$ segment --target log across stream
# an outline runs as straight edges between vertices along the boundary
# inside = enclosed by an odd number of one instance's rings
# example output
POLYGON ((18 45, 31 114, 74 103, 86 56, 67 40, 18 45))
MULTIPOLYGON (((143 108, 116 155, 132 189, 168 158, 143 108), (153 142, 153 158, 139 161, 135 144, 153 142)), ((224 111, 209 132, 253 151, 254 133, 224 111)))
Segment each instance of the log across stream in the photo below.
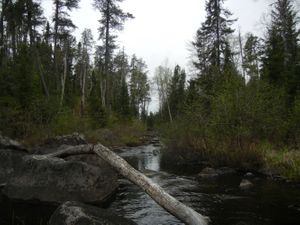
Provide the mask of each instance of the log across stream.
MULTIPOLYGON (((239 189, 239 184, 244 174, 236 174, 228 176, 222 176, 215 179, 196 179, 196 174, 202 169, 194 167, 188 172, 184 166, 178 166, 174 168, 166 168, 162 166, 168 163, 161 157, 160 148, 152 145, 144 146, 126 149, 121 150, 118 154, 138 170, 142 171, 146 175, 152 180, 177 199, 194 209, 201 214, 209 216, 212 225, 280 225, 284 224, 295 225, 299 225, 300 217, 300 190, 299 186, 277 182, 260 177, 253 177, 254 187, 246 192, 239 189)), ((126 217, 133 220, 138 224, 143 225, 178 225, 183 223, 160 207, 143 191, 125 178, 120 178, 120 187, 115 200, 108 206, 119 215, 126 217)), ((50 215, 53 209, 48 206, 9 202, 1 200, 0 195, 0 225, 6 217, 13 218, 13 223, 4 225, 29 224, 33 224, 46 225, 50 215)), ((82 151, 79 147, 72 152, 73 155, 77 150, 82 151)))
MULTIPOLYGON (((300 217, 300 187, 273 181, 260 177, 254 177, 253 181, 255 185, 252 190, 244 191, 240 190, 239 184, 242 179, 244 174, 237 174, 220 177, 216 179, 205 179, 197 180, 195 175, 202 169, 197 166, 190 168, 180 166, 164 168, 167 163, 160 153, 160 148, 152 145, 137 147, 124 150, 118 154, 136 168, 142 171, 154 181, 164 188, 168 192, 182 202, 190 206, 194 209, 210 217, 212 225, 299 225, 300 217)), ((110 206, 111 209, 128 218, 132 219, 140 225, 180 225, 184 224, 160 207, 146 194, 133 184, 125 179, 120 179, 120 190, 117 195, 116 199, 110 206)))

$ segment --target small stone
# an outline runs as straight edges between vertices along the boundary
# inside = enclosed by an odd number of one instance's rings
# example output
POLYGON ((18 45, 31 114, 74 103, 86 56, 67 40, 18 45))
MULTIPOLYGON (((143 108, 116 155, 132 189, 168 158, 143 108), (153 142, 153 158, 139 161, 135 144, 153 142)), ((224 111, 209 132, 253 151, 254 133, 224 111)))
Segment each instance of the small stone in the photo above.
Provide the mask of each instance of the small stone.
POLYGON ((254 185, 253 183, 246 179, 243 179, 240 184, 239 187, 244 190, 252 188, 254 185))
POLYGON ((218 176, 218 172, 214 169, 209 167, 207 167, 203 169, 198 175, 199 178, 214 178, 218 176))
POLYGON ((249 178, 255 177, 254 176, 254 174, 250 172, 247 173, 243 176, 249 178))

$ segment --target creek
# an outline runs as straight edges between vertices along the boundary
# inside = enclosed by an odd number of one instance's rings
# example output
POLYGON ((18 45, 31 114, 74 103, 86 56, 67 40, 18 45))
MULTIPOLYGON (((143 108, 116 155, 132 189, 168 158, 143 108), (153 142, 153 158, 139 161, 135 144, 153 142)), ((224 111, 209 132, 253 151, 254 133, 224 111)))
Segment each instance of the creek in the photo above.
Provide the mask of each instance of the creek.
MULTIPOLYGON (((154 181, 164 188, 168 192, 179 200, 201 213, 210 217, 212 225, 300 225, 300 190, 299 186, 283 183, 258 176, 251 179, 254 184, 254 188, 244 191, 239 188, 239 184, 243 178, 243 174, 226 175, 211 179, 197 179, 196 175, 201 169, 197 166, 193 169, 182 166, 173 166, 162 167, 169 162, 163 162, 163 158, 160 153, 160 147, 156 147, 152 145, 132 148, 121 151, 119 154, 138 170, 142 171, 154 181)), ((183 224, 159 206, 146 194, 137 187, 125 179, 120 179, 120 188, 115 201, 111 204, 110 208, 118 212, 117 213, 133 220, 140 225, 176 225, 183 224)))
MULTIPOLYGON (((202 170, 201 166, 194 165, 188 167, 181 165, 173 166, 163 158, 159 147, 151 145, 128 148, 119 151, 118 154, 121 156, 137 169, 144 172, 148 177, 161 186, 169 193, 184 203, 202 214, 210 217, 211 221, 210 225, 300 225, 300 186, 271 180, 264 177, 256 176, 250 179, 254 184, 254 187, 248 190, 240 190, 239 185, 244 175, 237 173, 209 179, 198 179, 197 174, 202 170)), ((114 201, 108 207, 120 215, 133 220, 140 225, 176 225, 183 224, 159 206, 146 194, 140 189, 124 178, 119 178, 120 186, 114 201)), ((51 215, 56 207, 18 202, 12 202, 0 196, 0 225, 46 225, 51 215)))

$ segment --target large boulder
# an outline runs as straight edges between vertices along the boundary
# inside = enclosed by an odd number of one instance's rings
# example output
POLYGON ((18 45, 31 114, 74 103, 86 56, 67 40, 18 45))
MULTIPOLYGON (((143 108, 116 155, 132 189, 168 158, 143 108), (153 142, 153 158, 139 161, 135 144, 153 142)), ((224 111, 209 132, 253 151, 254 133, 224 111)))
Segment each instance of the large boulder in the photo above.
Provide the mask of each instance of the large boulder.
POLYGON ((13 153, 12 155, 11 161, 18 159, 18 165, 11 174, 6 185, 2 191, 8 198, 13 199, 26 200, 24 201, 37 200, 42 202, 57 203, 61 203, 67 201, 78 201, 90 203, 95 203, 99 204, 103 203, 114 193, 117 188, 117 174, 108 167, 99 165, 97 167, 83 162, 73 161, 66 161, 62 159, 54 158, 50 158, 42 159, 33 155, 27 155, 18 158, 13 153))
POLYGON ((66 202, 59 207, 50 218, 49 225, 92 225, 90 224, 97 225, 137 225, 133 221, 120 217, 108 210, 98 208, 80 203, 76 202, 66 202))
POLYGON ((76 133, 74 133, 70 135, 59 136, 52 138, 50 138, 44 141, 43 147, 54 148, 56 148, 63 145, 73 146, 87 144, 87 142, 82 134, 76 133))
POLYGON ((22 162, 22 158, 26 155, 28 155, 23 151, 21 151, 13 149, 1 149, 0 147, 0 182, 1 186, 8 182, 9 178, 14 174, 17 169, 21 167, 22 162))

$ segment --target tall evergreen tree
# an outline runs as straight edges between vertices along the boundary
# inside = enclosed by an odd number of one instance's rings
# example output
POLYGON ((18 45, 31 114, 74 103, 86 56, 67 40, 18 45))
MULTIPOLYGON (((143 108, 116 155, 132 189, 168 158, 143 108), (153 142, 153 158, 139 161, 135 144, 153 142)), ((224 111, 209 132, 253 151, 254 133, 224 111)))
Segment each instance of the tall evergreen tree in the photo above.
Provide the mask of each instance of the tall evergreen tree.
POLYGON ((174 73, 172 79, 171 79, 169 99, 171 111, 174 118, 178 116, 182 110, 184 106, 185 96, 185 90, 186 74, 184 70, 183 71, 179 65, 177 65, 174 70, 174 73))
POLYGON ((108 76, 112 69, 112 59, 113 51, 117 48, 115 41, 117 37, 116 32, 123 30, 124 22, 128 19, 134 18, 132 14, 126 13, 121 9, 119 5, 123 0, 94 0, 94 7, 100 11, 101 17, 99 21, 100 25, 99 30, 99 38, 102 42, 104 58, 104 70, 102 76, 103 76, 102 89, 103 95, 105 95, 106 101, 102 101, 110 110, 112 107, 112 97, 111 99, 112 94, 110 90, 112 90, 112 77, 108 76))
POLYGON ((65 75, 67 67, 68 47, 70 44, 69 42, 71 38, 70 32, 76 27, 70 18, 69 12, 74 9, 78 8, 79 0, 53 0, 54 7, 55 9, 53 17, 54 27, 53 35, 54 43, 54 71, 55 77, 54 81, 56 82, 57 89, 59 89, 59 84, 58 80, 60 80, 60 85, 61 105, 63 100, 64 90, 64 85, 65 75))
POLYGON ((263 64, 263 78, 280 87, 284 87, 292 99, 295 94, 295 92, 300 90, 300 75, 296 68, 299 67, 298 43, 299 39, 299 31, 297 27, 297 14, 294 8, 291 0, 277 0, 274 5, 271 15, 271 24, 268 30, 268 34, 266 42, 265 56, 263 64))
POLYGON ((142 114, 146 112, 147 105, 149 102, 149 96, 150 86, 148 81, 146 67, 147 69, 145 62, 141 59, 139 59, 134 55, 131 60, 130 69, 130 83, 129 81, 130 89, 130 103, 131 107, 132 115, 137 118, 142 114))
POLYGON ((247 75, 252 79, 258 79, 260 75, 260 61, 262 53, 262 48, 260 40, 258 37, 253 35, 254 34, 249 34, 247 38, 246 42, 244 46, 244 56, 243 65, 242 65, 247 75))
POLYGON ((104 55, 105 53, 105 70, 106 74, 108 73, 112 56, 113 51, 116 47, 115 42, 116 37, 115 31, 122 31, 125 20, 132 18, 134 18, 132 14, 126 13, 120 8, 119 3, 124 0, 94 0, 94 7, 100 11, 101 17, 99 21, 100 25, 99 30, 99 39, 103 41, 103 45, 105 50, 104 55))
POLYGON ((235 31, 230 27, 235 20, 230 19, 231 12, 223 7, 224 0, 207 0, 205 9, 207 14, 205 22, 202 25, 197 32, 196 39, 193 43, 196 50, 197 55, 197 59, 194 63, 194 66, 199 70, 200 74, 206 73, 210 70, 213 69, 220 73, 222 70, 222 66, 224 63, 224 51, 226 48, 228 35, 235 31))

